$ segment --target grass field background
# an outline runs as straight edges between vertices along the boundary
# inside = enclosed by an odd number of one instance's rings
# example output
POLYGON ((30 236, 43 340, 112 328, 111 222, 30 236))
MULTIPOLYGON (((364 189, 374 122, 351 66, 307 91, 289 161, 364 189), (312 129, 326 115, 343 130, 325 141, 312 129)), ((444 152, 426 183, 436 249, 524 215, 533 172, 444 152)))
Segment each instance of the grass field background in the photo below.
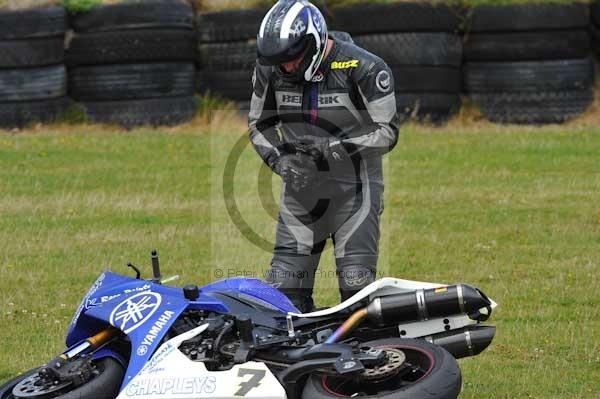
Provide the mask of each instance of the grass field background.
MULTIPOLYGON (((600 126, 597 108, 576 123, 542 128, 500 127, 479 121, 475 126, 460 117, 444 129, 404 126, 398 146, 386 161, 387 184, 381 269, 396 277, 448 283, 468 282, 480 287, 501 304, 491 323, 499 327, 493 346, 481 356, 461 361, 465 384, 462 398, 600 398, 600 295, 599 288, 600 238, 600 126)), ((83 294, 104 269, 127 274, 126 263, 131 260, 149 276, 149 252, 154 247, 160 251, 164 275, 182 275, 177 285, 212 282, 218 269, 260 273, 268 267, 270 254, 248 242, 228 217, 222 192, 223 170, 233 147, 245 134, 244 122, 231 113, 217 113, 177 128, 158 130, 140 129, 121 134, 109 127, 52 126, 0 136, 0 381, 43 363, 62 350, 67 326, 83 294)), ((277 209, 276 201, 261 203, 257 194, 260 161, 249 147, 244 147, 233 180, 236 203, 253 232, 272 241, 275 222, 269 215, 277 209)), ((319 280, 317 302, 330 306, 337 301, 334 279, 319 280)), ((322 268, 332 270, 331 252, 327 253, 322 268)), ((273 198, 277 198, 277 180, 273 180, 273 198)))

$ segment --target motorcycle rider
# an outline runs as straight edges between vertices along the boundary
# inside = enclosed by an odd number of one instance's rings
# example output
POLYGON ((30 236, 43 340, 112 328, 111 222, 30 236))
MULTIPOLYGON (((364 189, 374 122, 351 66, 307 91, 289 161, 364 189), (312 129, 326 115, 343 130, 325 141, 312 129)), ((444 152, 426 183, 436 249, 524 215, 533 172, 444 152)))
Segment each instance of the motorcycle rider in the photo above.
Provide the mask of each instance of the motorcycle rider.
POLYGON ((337 277, 342 301, 346 300, 375 279, 379 251, 380 217, 383 210, 383 193, 382 156, 394 148, 398 141, 399 119, 397 115, 392 72, 383 60, 350 42, 329 37, 326 21, 320 11, 306 0, 280 0, 269 11, 262 22, 257 40, 258 59, 253 78, 253 92, 249 117, 250 138, 256 151, 267 165, 283 179, 281 203, 274 254, 266 280, 287 295, 302 312, 310 312, 314 306, 312 295, 318 264, 327 239, 331 237, 334 244, 337 277))

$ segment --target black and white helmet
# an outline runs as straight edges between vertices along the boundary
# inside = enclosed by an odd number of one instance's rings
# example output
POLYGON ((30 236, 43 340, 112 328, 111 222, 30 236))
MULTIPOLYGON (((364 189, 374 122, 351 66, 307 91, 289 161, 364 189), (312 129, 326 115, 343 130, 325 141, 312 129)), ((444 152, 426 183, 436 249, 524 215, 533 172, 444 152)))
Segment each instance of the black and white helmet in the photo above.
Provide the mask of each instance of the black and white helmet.
POLYGON ((326 22, 321 12, 313 5, 306 0, 279 0, 271 9, 263 19, 257 39, 258 57, 259 63, 263 65, 280 65, 292 61, 305 54, 304 58, 297 72, 287 78, 291 80, 304 81, 312 81, 322 62, 327 48, 328 32, 326 22))

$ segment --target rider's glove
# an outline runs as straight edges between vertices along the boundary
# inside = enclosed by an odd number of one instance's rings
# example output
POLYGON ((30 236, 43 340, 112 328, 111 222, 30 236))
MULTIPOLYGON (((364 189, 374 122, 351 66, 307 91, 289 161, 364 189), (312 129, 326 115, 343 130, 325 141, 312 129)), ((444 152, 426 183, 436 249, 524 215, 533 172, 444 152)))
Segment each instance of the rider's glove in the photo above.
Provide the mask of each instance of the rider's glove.
POLYGON ((285 167, 281 174, 283 181, 290 185, 293 190, 298 192, 306 189, 314 185, 317 177, 317 167, 313 159, 305 154, 299 153, 285 159, 283 163, 285 167))
POLYGON ((288 148, 279 149, 281 155, 274 161, 272 168, 275 173, 281 176, 283 181, 295 191, 298 192, 306 189, 314 184, 317 178, 318 171, 315 158, 305 152, 294 147, 292 151, 288 148))
POLYGON ((336 163, 344 161, 350 158, 347 150, 342 143, 340 139, 334 138, 325 139, 311 138, 302 141, 296 145, 307 153, 308 153, 314 158, 323 160, 329 163, 336 163))

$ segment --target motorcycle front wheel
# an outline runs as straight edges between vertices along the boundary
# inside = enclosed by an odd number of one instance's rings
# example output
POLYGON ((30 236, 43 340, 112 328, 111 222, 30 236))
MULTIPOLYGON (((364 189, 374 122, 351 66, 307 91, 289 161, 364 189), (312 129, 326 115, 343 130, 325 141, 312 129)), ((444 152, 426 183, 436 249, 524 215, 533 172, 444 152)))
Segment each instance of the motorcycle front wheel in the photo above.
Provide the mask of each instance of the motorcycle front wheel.
POLYGON ((95 364, 96 368, 95 375, 85 384, 70 390, 68 386, 63 389, 59 389, 51 384, 46 385, 39 377, 39 368, 25 373, 0 387, 0 399, 80 399, 84 398, 103 399, 112 399, 116 398, 124 376, 124 369, 117 361, 111 358, 105 358, 100 360, 95 364))
POLYGON ((442 348, 431 344, 424 340, 393 338, 365 342, 362 346, 380 349, 386 351, 389 360, 385 364, 365 372, 358 379, 356 375, 350 377, 336 376, 315 373, 308 378, 301 399, 328 399, 348 397, 387 399, 456 399, 460 393, 462 384, 461 373, 457 362, 452 355, 442 348))

